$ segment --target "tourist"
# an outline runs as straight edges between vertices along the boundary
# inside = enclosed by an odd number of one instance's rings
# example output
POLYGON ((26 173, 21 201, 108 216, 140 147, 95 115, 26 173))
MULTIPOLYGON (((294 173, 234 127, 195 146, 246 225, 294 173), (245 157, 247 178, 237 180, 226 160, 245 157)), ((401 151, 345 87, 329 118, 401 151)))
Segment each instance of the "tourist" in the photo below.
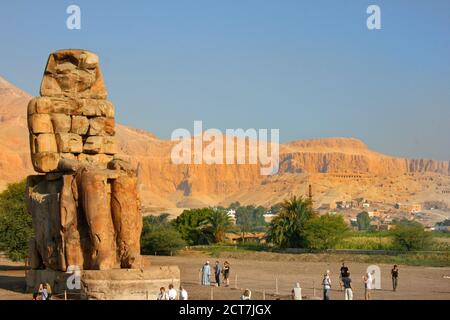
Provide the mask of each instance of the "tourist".
POLYGON ((201 270, 202 275, 201 282, 202 285, 210 285, 210 266, 209 261, 206 261, 206 262, 203 266, 201 270))
POLYGON ((179 300, 188 300, 188 294, 184 287, 180 286, 180 291, 179 300))
POLYGON ((165 287, 161 287, 160 290, 159 294, 158 292, 157 300, 168 300, 168 296, 165 290, 165 287))
POLYGON ((302 300, 301 289, 300 284, 298 283, 296 283, 296 286, 292 289, 291 294, 292 292, 292 300, 302 300))
POLYGON ((324 276, 322 284, 323 284, 323 300, 330 300, 331 281, 330 276, 329 277, 330 272, 328 269, 324 275, 324 276))
POLYGON ((240 300, 250 300, 251 298, 251 291, 249 289, 245 289, 245 290, 241 296, 240 300))
POLYGON ((42 286, 42 288, 40 288, 41 300, 48 300, 48 294, 47 285, 45 282, 42 286))
POLYGON ((215 275, 216 286, 220 286, 221 282, 220 275, 221 277, 222 270, 222 266, 221 266, 219 261, 216 261, 214 269, 215 275))
POLYGON ((168 296, 168 300, 176 300, 177 298, 177 291, 174 287, 173 284, 171 284, 169 285, 168 296))
POLYGON ((394 265, 392 271, 391 269, 391 273, 392 281, 393 291, 396 291, 398 282, 398 272, 399 274, 398 266, 396 265, 394 265))
POLYGON ((42 290, 42 284, 39 284, 39 286, 35 286, 34 290, 33 291, 33 300, 39 300, 39 295, 42 290))
POLYGON ((349 270, 347 266, 346 266, 344 262, 342 262, 342 265, 340 269, 340 273, 339 280, 340 278, 340 283, 341 291, 343 288, 343 278, 347 277, 349 270))
POLYGON ((344 289, 344 299, 347 300, 353 300, 353 294, 352 290, 351 283, 350 273, 346 273, 346 276, 342 278, 342 282, 344 289))
POLYGON ((371 296, 371 292, 373 284, 373 280, 371 275, 370 272, 367 272, 363 277, 364 286, 365 292, 365 300, 370 300, 371 296))
POLYGON ((46 283, 46 286, 48 298, 47 300, 51 300, 52 298, 52 291, 51 287, 49 283, 46 283))
POLYGON ((229 281, 230 269, 230 265, 228 261, 225 261, 223 265, 223 278, 227 287, 229 286, 229 281))

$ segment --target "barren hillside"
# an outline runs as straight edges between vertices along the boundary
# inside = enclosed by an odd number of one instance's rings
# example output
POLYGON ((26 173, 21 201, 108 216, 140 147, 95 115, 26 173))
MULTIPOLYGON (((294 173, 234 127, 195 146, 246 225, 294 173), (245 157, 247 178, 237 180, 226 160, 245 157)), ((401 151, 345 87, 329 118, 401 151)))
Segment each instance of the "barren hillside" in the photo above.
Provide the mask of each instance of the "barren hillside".
MULTIPOLYGON (((381 202, 440 200, 450 204, 450 169, 450 161, 439 161, 419 159, 408 159, 386 156, 371 150, 361 141, 348 138, 336 138, 294 141, 280 146, 280 172, 273 177, 261 176, 258 165, 176 165, 171 163, 170 154, 173 142, 159 139, 148 132, 118 125, 117 132, 121 152, 133 156, 139 164, 139 174, 142 202, 147 211, 166 211, 177 213, 183 208, 209 205, 224 204, 237 200, 245 204, 257 204, 268 205, 273 204, 292 194, 306 194, 308 185, 312 183, 315 199, 317 204, 360 196, 381 202)), ((33 173, 29 157, 28 134, 26 120, 26 107, 30 96, 0 77, 0 173, 0 189, 4 188, 7 183, 17 181, 33 173)))

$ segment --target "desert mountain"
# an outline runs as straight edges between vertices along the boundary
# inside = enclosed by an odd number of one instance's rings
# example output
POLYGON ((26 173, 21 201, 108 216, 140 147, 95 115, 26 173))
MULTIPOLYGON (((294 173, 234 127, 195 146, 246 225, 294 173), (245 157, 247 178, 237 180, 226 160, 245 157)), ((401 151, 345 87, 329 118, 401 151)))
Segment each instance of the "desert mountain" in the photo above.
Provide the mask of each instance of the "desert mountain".
MULTIPOLYGON (((420 159, 409 159, 387 156, 371 150, 360 140, 348 138, 333 138, 295 141, 280 145, 280 169, 278 174, 270 177, 260 175, 259 165, 176 165, 171 162, 170 155, 173 142, 159 139, 148 132, 118 125, 117 134, 121 152, 133 156, 139 164, 139 174, 142 202, 147 211, 160 211, 179 212, 182 208, 224 204, 237 200, 244 204, 271 205, 293 194, 306 194, 310 183, 313 187, 315 200, 318 205, 360 197, 386 203, 424 201, 444 201, 450 205, 450 161, 440 161, 420 159)), ((0 190, 8 183, 20 180, 33 172, 29 156, 28 133, 26 119, 26 107, 31 96, 0 77, 0 170, 0 190)))

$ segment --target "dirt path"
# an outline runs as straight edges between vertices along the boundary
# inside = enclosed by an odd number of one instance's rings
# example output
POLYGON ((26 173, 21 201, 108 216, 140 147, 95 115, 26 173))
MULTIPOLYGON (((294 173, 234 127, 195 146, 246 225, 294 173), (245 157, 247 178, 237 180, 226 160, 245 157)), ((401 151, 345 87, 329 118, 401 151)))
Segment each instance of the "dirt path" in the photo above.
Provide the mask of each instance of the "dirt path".
MULTIPOLYGON (((230 288, 214 288, 214 298, 233 299, 238 299, 242 290, 232 290, 235 286, 237 274, 237 287, 241 289, 250 288, 254 294, 265 291, 267 299, 274 299, 268 294, 275 293, 278 283, 278 291, 283 299, 287 298, 295 283, 299 282, 302 288, 302 295, 320 298, 322 293, 321 288, 322 275, 327 269, 331 271, 331 278, 333 286, 331 293, 331 299, 343 299, 343 293, 339 287, 339 275, 340 263, 336 262, 327 263, 321 262, 273 261, 265 261, 249 259, 226 258, 232 265, 230 288)), ((392 291, 390 272, 392 266, 380 264, 381 274, 381 290, 373 290, 373 299, 391 299, 395 300, 412 299, 436 299, 450 300, 450 279, 443 276, 450 276, 450 268, 400 266, 399 282, 397 292, 392 291)), ((198 256, 148 257, 154 265, 174 264, 180 266, 182 281, 190 291, 192 298, 201 299, 209 299, 211 288, 199 286, 199 269, 207 258, 212 264, 216 259, 203 255, 198 256)), ((369 264, 347 262, 353 282, 354 299, 364 299, 364 289, 362 278, 369 264)), ((220 258, 221 263, 226 259, 220 258)))
MULTIPOLYGON (((343 292, 339 290, 338 279, 340 262, 321 262, 275 261, 271 255, 270 261, 263 260, 264 255, 258 255, 256 259, 252 257, 226 258, 231 264, 231 276, 230 287, 207 287, 199 285, 199 269, 207 258, 212 264, 216 259, 201 253, 191 253, 187 255, 170 257, 156 256, 145 256, 146 263, 150 262, 154 265, 178 265, 181 270, 182 283, 188 291, 191 299, 210 300, 212 294, 214 299, 239 299, 243 288, 251 288, 253 299, 262 299, 265 291, 265 299, 288 299, 291 289, 298 281, 302 288, 302 294, 310 298, 321 298, 321 280, 323 271, 330 270, 333 287, 331 294, 331 299, 343 299, 343 292), (274 295, 278 284, 279 295, 274 295), (238 289, 235 289, 236 281, 238 289)), ((400 266, 399 288, 397 292, 392 292, 391 287, 390 270, 391 266, 381 264, 382 284, 382 290, 374 290, 372 299, 435 299, 450 300, 450 272, 450 268, 400 266)), ((0 299, 31 299, 31 295, 24 293, 25 282, 23 264, 15 263, 0 257, 0 299)), ((361 278, 369 264, 348 262, 354 289, 354 299, 363 299, 364 290, 361 278)), ((220 258, 221 263, 226 259, 220 258)))

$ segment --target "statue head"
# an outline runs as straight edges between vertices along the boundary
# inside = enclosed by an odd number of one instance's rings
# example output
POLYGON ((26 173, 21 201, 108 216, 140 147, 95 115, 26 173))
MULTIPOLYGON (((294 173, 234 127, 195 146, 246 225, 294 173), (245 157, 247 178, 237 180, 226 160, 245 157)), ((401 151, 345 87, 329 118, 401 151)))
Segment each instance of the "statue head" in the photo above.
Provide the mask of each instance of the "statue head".
POLYGON ((79 49, 68 49, 55 51, 49 55, 40 90, 40 97, 33 98, 28 105, 28 124, 30 135, 30 148, 33 165, 36 171, 45 173, 63 171, 60 164, 62 160, 78 161, 105 167, 112 159, 117 150, 115 135, 114 106, 110 101, 106 100, 107 94, 99 64, 98 56, 91 52, 79 49))

